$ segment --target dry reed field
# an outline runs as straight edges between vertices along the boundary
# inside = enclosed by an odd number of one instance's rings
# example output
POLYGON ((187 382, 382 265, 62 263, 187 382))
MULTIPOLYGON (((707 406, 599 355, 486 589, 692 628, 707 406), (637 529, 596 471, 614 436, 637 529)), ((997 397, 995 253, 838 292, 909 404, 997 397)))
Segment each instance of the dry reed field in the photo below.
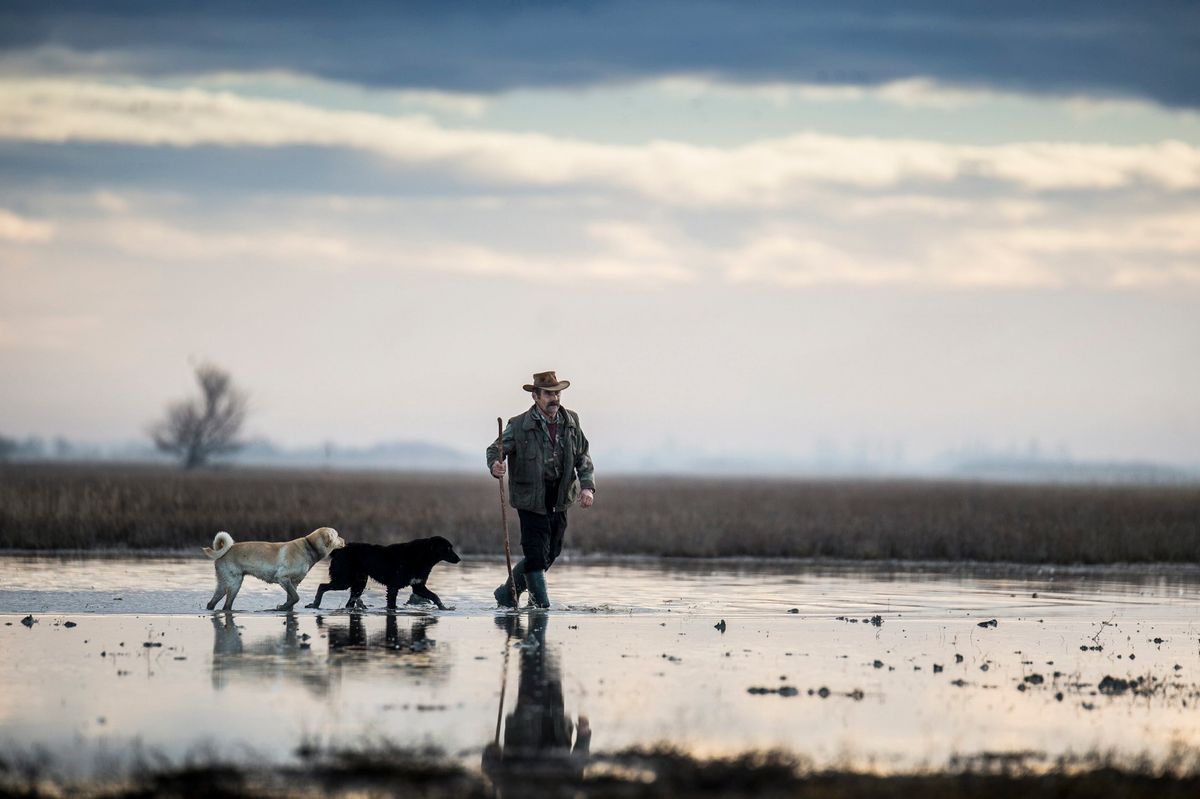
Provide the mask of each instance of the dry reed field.
MULTIPOLYGON (((571 512, 567 553, 710 557, 731 556, 998 561, 1029 563, 1195 562, 1200 554, 1200 486, 1045 486, 907 481, 828 481, 615 477, 601 481, 595 508, 571 512)), ((228 530, 237 539, 284 540, 324 525, 335 526, 348 540, 387 543, 434 535, 449 537, 463 554, 502 553, 498 490, 489 476, 233 470, 187 473, 156 467, 77 465, 9 465, 0 467, 0 548, 47 550, 78 549, 99 550, 189 548, 209 543, 217 530, 228 530)), ((509 523, 515 543, 519 535, 514 512, 509 523)))

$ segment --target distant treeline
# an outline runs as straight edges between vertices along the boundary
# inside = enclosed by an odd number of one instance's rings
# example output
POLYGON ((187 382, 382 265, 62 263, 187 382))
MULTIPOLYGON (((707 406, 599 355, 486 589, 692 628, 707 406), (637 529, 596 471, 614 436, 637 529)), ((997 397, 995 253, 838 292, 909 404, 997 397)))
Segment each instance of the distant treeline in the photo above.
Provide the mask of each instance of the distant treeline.
MULTIPOLYGON (((701 557, 730 556, 1002 561, 1029 563, 1195 562, 1200 554, 1200 486, 1042 486, 954 482, 775 480, 617 477, 601 480, 595 508, 571 512, 567 552, 701 557)), ((227 530, 237 539, 287 539, 329 524, 351 541, 393 542, 434 535, 446 535, 466 554, 502 553, 497 484, 489 476, 243 470, 184 472, 168 468, 38 464, 0 466, 0 547, 44 550, 190 548, 209 543, 216 531, 227 530)), ((515 544, 518 537, 515 516, 509 514, 515 544)))

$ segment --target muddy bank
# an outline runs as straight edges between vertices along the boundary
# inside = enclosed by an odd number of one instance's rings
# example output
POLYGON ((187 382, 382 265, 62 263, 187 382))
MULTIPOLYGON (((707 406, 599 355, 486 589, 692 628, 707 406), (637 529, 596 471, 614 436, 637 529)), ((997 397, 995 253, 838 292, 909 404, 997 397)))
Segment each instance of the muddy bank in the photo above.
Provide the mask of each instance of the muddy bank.
MULTIPOLYGON (((487 798, 506 797, 635 797, 649 799, 657 797, 809 797, 813 799, 876 799, 892 797, 922 797, 926 799, 1088 799, 1177 799, 1194 797, 1200 789, 1200 777, 1194 772, 1157 772, 1144 768, 1120 766, 1095 757, 1035 773, 1019 764, 981 761, 972 767, 954 771, 884 776, 845 770, 814 771, 802 758, 779 751, 743 753, 732 757, 698 758, 670 750, 636 750, 594 755, 587 768, 578 773, 563 773, 551 763, 536 771, 482 773, 463 766, 438 751, 377 748, 366 750, 305 753, 304 763, 288 767, 250 766, 200 758, 184 766, 143 765, 138 772, 118 780, 67 781, 54 777, 38 759, 0 756, 0 798, 49 799, 66 795, 88 799, 131 799, 145 797, 346 797, 377 796, 487 798)), ((1195 767, 1196 753, 1185 757, 1195 767)))

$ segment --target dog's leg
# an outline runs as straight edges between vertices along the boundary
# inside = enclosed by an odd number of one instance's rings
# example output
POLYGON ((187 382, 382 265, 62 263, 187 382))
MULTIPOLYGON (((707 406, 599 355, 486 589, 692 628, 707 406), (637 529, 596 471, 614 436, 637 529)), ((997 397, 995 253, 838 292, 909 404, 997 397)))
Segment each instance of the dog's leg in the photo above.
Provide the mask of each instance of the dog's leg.
POLYGON ((286 602, 276 607, 276 610, 285 611, 290 611, 299 600, 300 598, 296 589, 290 579, 285 578, 280 580, 280 585, 285 589, 288 598, 286 602))
POLYGON ((412 586, 413 593, 433 601, 438 608, 443 610, 447 609, 438 596, 423 584, 418 583, 412 586))
POLYGON ((332 583, 324 583, 319 585, 313 601, 305 606, 308 608, 314 608, 319 609, 323 594, 327 591, 332 589, 332 583))
POLYGON ((361 579, 357 578, 352 583, 350 596, 346 606, 348 608, 358 607, 362 608, 366 607, 360 598, 366 587, 368 579, 365 575, 361 579))
POLYGON ((235 598, 239 591, 244 577, 242 574, 237 574, 229 581, 226 590, 226 599, 222 610, 228 611, 232 610, 232 606, 235 598))
POLYGON ((397 606, 396 601, 397 603, 398 586, 388 585, 387 588, 387 608, 390 610, 395 610, 397 606))
POLYGON ((226 592, 226 587, 219 574, 218 576, 216 589, 211 599, 207 604, 207 609, 211 611, 215 608, 217 603, 226 592))
POLYGON ((340 591, 352 588, 349 580, 334 578, 329 582, 319 585, 316 595, 312 603, 306 606, 310 608, 319 608, 324 594, 328 591, 340 591))

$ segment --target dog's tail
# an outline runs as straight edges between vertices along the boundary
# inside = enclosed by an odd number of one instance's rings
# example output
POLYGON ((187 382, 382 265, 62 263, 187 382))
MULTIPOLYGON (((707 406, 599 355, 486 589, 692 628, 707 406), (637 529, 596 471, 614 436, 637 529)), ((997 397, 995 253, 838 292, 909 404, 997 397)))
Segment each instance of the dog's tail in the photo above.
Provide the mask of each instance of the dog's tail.
POLYGON ((207 547, 203 547, 203 553, 211 559, 216 560, 226 554, 234 542, 232 536, 227 532, 221 531, 216 534, 213 543, 212 548, 207 547))

